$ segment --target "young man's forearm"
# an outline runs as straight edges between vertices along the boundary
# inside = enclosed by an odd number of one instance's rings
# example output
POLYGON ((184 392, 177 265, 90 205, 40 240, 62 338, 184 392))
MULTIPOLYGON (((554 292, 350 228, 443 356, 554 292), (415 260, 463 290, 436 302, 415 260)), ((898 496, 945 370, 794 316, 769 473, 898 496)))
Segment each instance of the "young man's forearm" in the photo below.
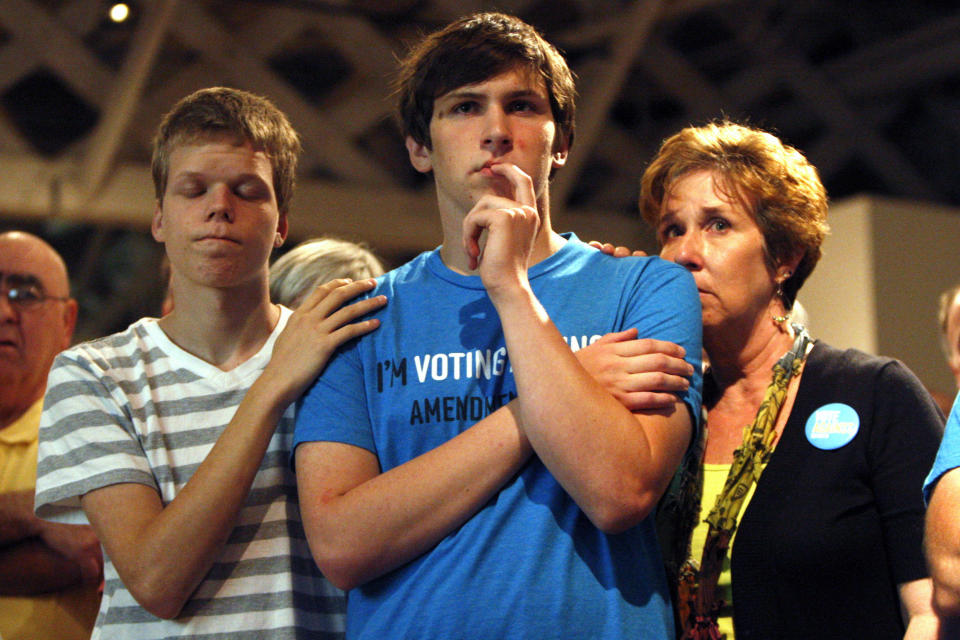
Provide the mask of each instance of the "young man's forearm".
MULTIPOLYGON (((517 421, 518 400, 513 400, 451 441, 382 475, 374 454, 353 446, 326 442, 301 444, 297 451, 298 484, 305 527, 317 563, 338 587, 352 588, 404 564, 435 545, 474 513, 520 469, 533 452, 517 421)), ((604 363, 611 380, 617 380, 635 367, 636 358, 618 357, 604 363)), ((579 360, 593 348, 589 347, 573 355, 579 360)), ((565 343, 562 348, 571 354, 565 343)))
POLYGON ((535 452, 576 502, 599 528, 614 533, 634 525, 647 516, 661 495, 687 447, 691 433, 690 416, 679 399, 674 410, 648 414, 633 414, 593 379, 579 363, 530 289, 524 287, 499 296, 494 302, 500 315, 516 382, 522 424, 535 452))
POLYGON ((210 452, 178 495, 168 505, 162 505, 156 491, 144 485, 114 485, 93 491, 82 498, 82 505, 128 589, 146 610, 162 618, 175 618, 207 573, 229 537, 246 499, 283 409, 274 399, 268 383, 257 380, 210 452))
POLYGON ((379 473, 374 454, 338 443, 305 443, 297 449, 297 463, 301 510, 308 539, 318 565, 330 581, 342 589, 353 588, 405 564, 433 547, 472 516, 521 469, 530 457, 531 447, 515 424, 515 401, 501 408, 444 444, 384 473, 379 473), (357 468, 362 465, 366 468, 357 475, 357 468))

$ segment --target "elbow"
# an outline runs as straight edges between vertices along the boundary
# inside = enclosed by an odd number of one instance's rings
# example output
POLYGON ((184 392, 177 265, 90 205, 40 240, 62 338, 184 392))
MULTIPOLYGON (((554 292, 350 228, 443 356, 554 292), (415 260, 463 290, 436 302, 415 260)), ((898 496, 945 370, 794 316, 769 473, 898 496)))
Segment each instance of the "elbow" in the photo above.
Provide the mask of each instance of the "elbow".
POLYGON ((344 591, 348 591, 363 584, 376 575, 371 575, 369 568, 371 562, 361 540, 348 536, 342 531, 329 531, 323 536, 317 528, 306 527, 308 544, 315 564, 327 580, 336 587, 344 591))
POLYGON ((363 584, 367 581, 359 559, 354 554, 328 549, 313 553, 314 560, 321 572, 328 581, 336 587, 344 591, 348 591, 363 584))
POLYGON ((942 619, 953 619, 960 618, 960 584, 953 583, 949 585, 934 581, 933 601, 932 603, 935 613, 942 619))
POLYGON ((301 508, 305 535, 314 563, 326 579, 340 590, 347 591, 363 585, 398 566, 390 563, 395 551, 396 536, 385 539, 350 515, 340 510, 334 505, 315 501, 305 509, 301 501, 301 508))
POLYGON ((361 585, 370 578, 366 572, 368 549, 364 544, 366 537, 354 532, 343 526, 344 518, 338 514, 323 512, 314 505, 312 510, 303 512, 304 530, 314 563, 326 579, 337 588, 346 591, 361 585))
POLYGON ((346 592, 363 584, 349 571, 344 571, 331 567, 324 567, 320 567, 320 569, 326 579, 334 586, 342 591, 346 592))
POLYGON ((180 614, 188 599, 190 594, 185 595, 174 592, 170 584, 164 584, 163 579, 132 581, 128 587, 131 594, 141 607, 151 614, 161 619, 170 620, 177 618, 180 614))
POLYGON ((145 610, 158 618, 166 620, 172 620, 178 617, 182 608, 182 604, 167 601, 145 602, 138 600, 145 610))
POLYGON ((305 521, 306 536, 314 563, 323 575, 329 582, 340 590, 347 591, 363 583, 360 577, 358 551, 356 545, 350 545, 339 541, 337 536, 323 535, 317 526, 311 526, 309 522, 305 521))
POLYGON ((955 553, 953 548, 939 544, 937 539, 930 537, 929 532, 925 544, 926 558, 933 584, 932 607, 939 617, 946 619, 960 616, 960 561, 960 557, 955 553))
POLYGON ((588 517, 594 525, 604 533, 612 535, 622 533, 636 526, 651 514, 657 502, 655 497, 647 493, 640 493, 632 492, 619 496, 612 496, 607 499, 600 501, 590 509, 585 511, 588 517))

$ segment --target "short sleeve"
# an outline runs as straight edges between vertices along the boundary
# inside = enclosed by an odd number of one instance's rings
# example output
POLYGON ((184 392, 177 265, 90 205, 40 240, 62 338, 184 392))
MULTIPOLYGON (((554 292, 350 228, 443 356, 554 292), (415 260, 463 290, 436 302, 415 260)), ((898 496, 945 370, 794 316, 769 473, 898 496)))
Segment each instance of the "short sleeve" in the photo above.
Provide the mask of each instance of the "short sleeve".
POLYGON ((291 457, 292 464, 297 446, 305 442, 328 441, 349 444, 366 449, 377 454, 367 404, 362 365, 357 348, 358 340, 337 351, 320 376, 298 401, 296 422, 291 457))
POLYGON ((681 396, 690 411, 691 421, 696 433, 701 420, 702 388, 702 319, 699 295, 691 274, 683 267, 654 257, 645 277, 640 279, 630 297, 631 303, 626 327, 637 326, 640 338, 652 338, 672 342, 683 347, 686 352, 685 358, 695 369, 689 387, 681 396))
POLYGON ((119 387, 95 361, 86 359, 75 351, 57 355, 49 375, 39 433, 36 497, 36 512, 39 517, 64 522, 85 522, 78 500, 87 492, 113 484, 132 482, 148 485, 157 490, 157 484, 131 420, 131 407, 127 406, 119 387))

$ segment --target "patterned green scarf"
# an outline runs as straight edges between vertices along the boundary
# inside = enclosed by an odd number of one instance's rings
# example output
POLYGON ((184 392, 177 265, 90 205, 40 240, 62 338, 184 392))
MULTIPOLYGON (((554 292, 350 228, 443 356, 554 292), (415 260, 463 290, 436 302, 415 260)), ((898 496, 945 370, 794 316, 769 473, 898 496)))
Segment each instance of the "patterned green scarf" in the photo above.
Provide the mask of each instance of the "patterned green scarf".
POLYGON ((680 573, 678 607, 685 640, 720 640, 716 624, 717 614, 723 603, 717 598, 716 587, 731 540, 736 529, 739 515, 750 488, 759 478, 773 451, 773 442, 776 436, 775 426, 791 380, 801 369, 812 341, 804 327, 794 324, 795 338, 793 346, 773 367, 773 376, 752 425, 747 425, 744 430, 743 445, 734 451, 734 459, 724 486, 706 520, 710 526, 705 543, 699 569, 691 562, 685 563, 680 573))

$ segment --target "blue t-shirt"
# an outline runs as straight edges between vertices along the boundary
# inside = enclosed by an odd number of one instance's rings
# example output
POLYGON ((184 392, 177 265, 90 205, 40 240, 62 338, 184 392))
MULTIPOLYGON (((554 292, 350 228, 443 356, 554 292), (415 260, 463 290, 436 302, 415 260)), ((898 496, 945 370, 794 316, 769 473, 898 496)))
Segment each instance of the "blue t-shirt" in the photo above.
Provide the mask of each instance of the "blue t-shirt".
POLYGON ((930 472, 924 482, 923 489, 924 500, 928 503, 936 483, 944 473, 960 466, 960 396, 958 394, 947 420, 943 436, 930 472))
MULTIPOLYGON (((348 598, 348 638, 672 638, 672 616, 652 518, 621 534, 607 535, 596 528, 535 456, 480 511, 431 550, 402 567, 351 591, 348 598)), ((478 276, 464 276, 445 267, 436 249, 385 275, 371 295, 386 294, 389 303, 379 313, 381 328, 343 348, 301 400, 293 442, 334 441, 360 446, 376 454, 385 472, 446 442, 517 396, 499 317, 478 276)), ((640 335, 681 343, 696 371, 700 370, 701 338, 699 297, 688 271, 658 258, 610 258, 571 237, 558 252, 529 269, 529 279, 534 293, 572 349, 577 350, 607 333, 638 326, 640 335)), ((683 398, 695 418, 701 409, 699 372, 683 398)))

